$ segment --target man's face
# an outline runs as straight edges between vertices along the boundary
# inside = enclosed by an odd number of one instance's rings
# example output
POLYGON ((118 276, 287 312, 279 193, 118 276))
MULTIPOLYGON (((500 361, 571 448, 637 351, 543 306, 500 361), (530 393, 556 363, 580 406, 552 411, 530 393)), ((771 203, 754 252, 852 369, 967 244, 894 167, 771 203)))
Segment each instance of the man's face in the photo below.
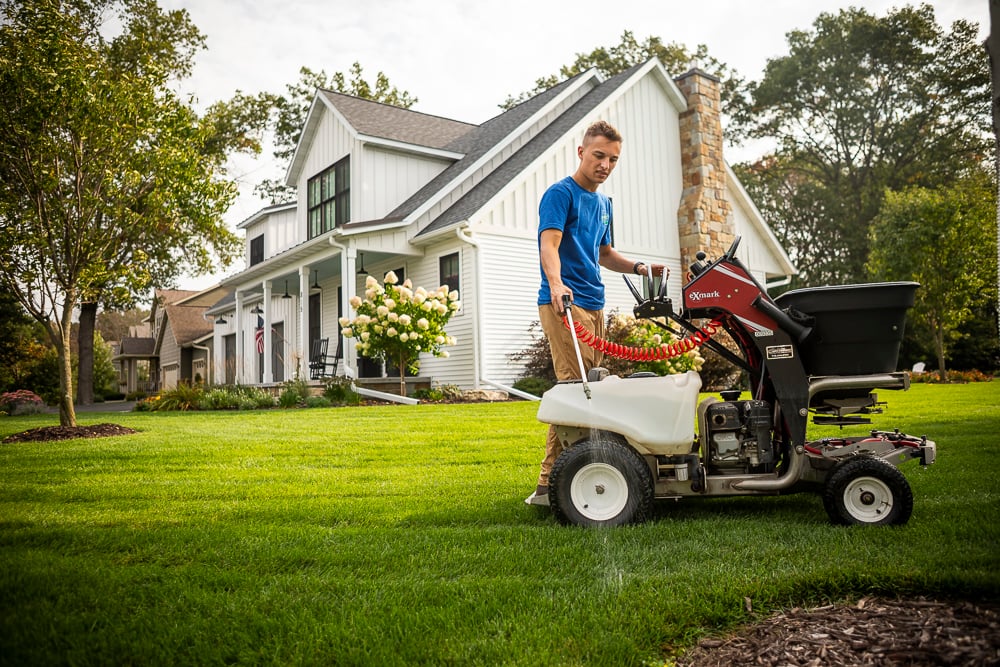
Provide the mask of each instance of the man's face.
POLYGON ((621 150, 621 142, 610 140, 602 136, 586 137, 583 144, 577 149, 581 161, 577 173, 579 177, 584 180, 580 184, 587 189, 594 190, 610 176, 618 161, 621 150))

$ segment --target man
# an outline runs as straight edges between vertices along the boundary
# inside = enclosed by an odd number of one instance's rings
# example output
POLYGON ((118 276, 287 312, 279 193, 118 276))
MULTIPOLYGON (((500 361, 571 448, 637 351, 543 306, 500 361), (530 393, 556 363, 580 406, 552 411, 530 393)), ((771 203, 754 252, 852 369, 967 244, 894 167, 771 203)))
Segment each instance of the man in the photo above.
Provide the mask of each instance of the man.
MULTIPOLYGON (((563 296, 568 296, 573 304, 573 319, 600 337, 604 336, 604 287, 600 273, 600 266, 616 271, 667 276, 665 266, 655 264, 651 266, 626 258, 610 246, 611 200, 597 191, 616 167, 621 152, 622 138, 618 131, 605 121, 598 121, 589 126, 578 149, 579 165, 575 173, 549 187, 540 201, 538 237, 541 277, 538 303, 541 325, 549 343, 556 377, 561 381, 581 378, 571 333, 563 323, 563 296)), ((552 466, 562 449, 553 426, 549 428, 546 450, 535 492, 525 501, 529 504, 548 505, 548 479, 552 466)), ((586 346, 581 346, 585 372, 600 364, 603 354, 586 346)))

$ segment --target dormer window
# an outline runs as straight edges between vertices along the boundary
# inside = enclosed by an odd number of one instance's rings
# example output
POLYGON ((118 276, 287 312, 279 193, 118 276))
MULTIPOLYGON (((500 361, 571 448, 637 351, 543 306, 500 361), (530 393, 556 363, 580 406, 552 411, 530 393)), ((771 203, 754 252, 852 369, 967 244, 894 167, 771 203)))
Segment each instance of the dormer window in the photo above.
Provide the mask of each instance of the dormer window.
POLYGON ((264 261, 264 235, 262 234, 250 240, 250 248, 249 265, 253 266, 264 261))
POLYGON ((319 174, 309 179, 308 184, 307 218, 308 222, 308 238, 316 237, 350 221, 350 160, 348 155, 319 174))

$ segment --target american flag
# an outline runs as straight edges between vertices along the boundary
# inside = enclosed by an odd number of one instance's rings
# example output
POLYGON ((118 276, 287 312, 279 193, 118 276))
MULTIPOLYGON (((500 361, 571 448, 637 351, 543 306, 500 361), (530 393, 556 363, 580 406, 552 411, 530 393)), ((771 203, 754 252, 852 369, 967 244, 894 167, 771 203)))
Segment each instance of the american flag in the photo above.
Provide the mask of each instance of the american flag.
POLYGON ((255 330, 255 335, 256 349, 258 354, 262 354, 264 351, 264 322, 261 316, 258 315, 257 323, 257 327, 255 330))

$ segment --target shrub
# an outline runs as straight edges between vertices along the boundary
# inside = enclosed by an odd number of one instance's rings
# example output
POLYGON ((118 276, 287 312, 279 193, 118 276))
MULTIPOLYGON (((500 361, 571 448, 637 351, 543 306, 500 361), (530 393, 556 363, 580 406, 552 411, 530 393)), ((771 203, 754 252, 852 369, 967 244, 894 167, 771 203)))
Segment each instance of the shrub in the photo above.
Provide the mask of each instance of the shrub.
MULTIPOLYGON (((634 347, 656 347, 669 344, 676 340, 670 332, 647 320, 638 320, 630 315, 622 315, 612 311, 607 317, 605 338, 611 342, 634 347)), ((700 370, 705 362, 698 348, 675 358, 648 362, 633 362, 614 358, 606 354, 602 365, 611 373, 623 377, 635 372, 646 371, 662 375, 686 372, 688 370, 700 370)), ((530 378, 547 381, 550 387, 556 383, 548 342, 542 333, 540 325, 536 320, 528 329, 533 341, 529 347, 510 356, 511 360, 524 365, 522 380, 530 378)), ((522 388, 515 384, 515 388, 522 388)))
POLYGON ((125 395, 125 400, 130 401, 141 401, 147 398, 148 394, 144 391, 135 391, 129 393, 125 395))
MULTIPOLYGON (((987 382, 992 381, 993 377, 977 370, 959 371, 961 370, 947 370, 945 383, 956 383, 987 382)), ((927 371, 920 373, 911 373, 911 382, 916 383, 942 383, 939 371, 927 371)))
POLYGON ((360 402, 360 395, 353 390, 350 379, 339 376, 334 377, 324 378, 324 389, 323 396, 329 400, 332 405, 358 405, 360 402))
POLYGON ((545 378, 537 377, 524 377, 513 383, 513 388, 522 391, 532 394, 536 396, 540 396, 554 385, 552 382, 545 378))
POLYGON ((308 408, 323 408, 331 406, 331 401, 324 396, 308 396, 305 401, 305 406, 308 408))
POLYGON ((282 391, 278 399, 278 406, 285 408, 290 408, 305 404, 310 396, 308 385, 304 379, 298 378, 284 382, 282 391))
POLYGON ((204 393, 200 386, 193 386, 185 382, 178 384, 175 388, 161 392, 160 397, 155 409, 162 411, 186 411, 199 409, 204 393))
POLYGON ((8 414, 12 416, 17 415, 40 414, 44 409, 44 403, 41 397, 29 390, 21 390, 0 394, 0 411, 8 414))

